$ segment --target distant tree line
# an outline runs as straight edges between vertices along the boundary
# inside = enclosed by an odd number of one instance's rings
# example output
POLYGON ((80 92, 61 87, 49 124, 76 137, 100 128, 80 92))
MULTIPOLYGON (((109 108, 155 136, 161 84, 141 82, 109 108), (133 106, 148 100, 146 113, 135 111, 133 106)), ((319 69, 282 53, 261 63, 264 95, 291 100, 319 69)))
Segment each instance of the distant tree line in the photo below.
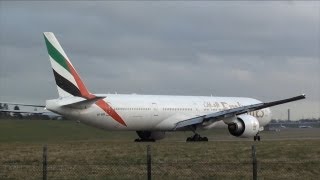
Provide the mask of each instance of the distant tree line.
POLYGON ((308 119, 302 119, 294 121, 292 120, 273 120, 266 126, 273 127, 280 127, 280 126, 297 128, 303 126, 316 128, 320 128, 320 118, 312 118, 308 119))
POLYGON ((296 123, 298 122, 303 123, 316 122, 320 122, 320 118, 302 118, 304 119, 294 120, 287 120, 275 119, 271 120, 271 123, 296 123))

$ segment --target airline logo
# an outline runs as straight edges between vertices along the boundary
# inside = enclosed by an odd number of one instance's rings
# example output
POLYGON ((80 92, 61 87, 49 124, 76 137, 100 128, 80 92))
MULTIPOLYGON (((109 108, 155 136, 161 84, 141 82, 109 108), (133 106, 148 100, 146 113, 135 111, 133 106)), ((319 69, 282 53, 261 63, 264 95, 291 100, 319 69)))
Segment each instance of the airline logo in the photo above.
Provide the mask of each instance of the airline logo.
MULTIPOLYGON (((53 33, 45 32, 44 35, 46 45, 49 55, 50 60, 53 70, 53 72, 57 86, 59 95, 60 97, 75 96, 82 97, 88 99, 96 98, 95 96, 89 92, 83 82, 63 50, 58 41, 55 37, 53 33)), ((97 107, 98 106, 115 120, 122 125, 127 126, 123 119, 119 116, 117 112, 107 103, 101 99, 96 102, 97 107)))

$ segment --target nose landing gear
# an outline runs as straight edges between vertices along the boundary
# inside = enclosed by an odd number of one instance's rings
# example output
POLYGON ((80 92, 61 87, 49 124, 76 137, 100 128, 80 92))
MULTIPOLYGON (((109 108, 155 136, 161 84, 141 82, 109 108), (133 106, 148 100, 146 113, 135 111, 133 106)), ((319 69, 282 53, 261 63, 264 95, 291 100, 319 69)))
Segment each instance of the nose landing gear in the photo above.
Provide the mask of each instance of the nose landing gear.
POLYGON ((254 136, 254 141, 260 141, 260 138, 259 133, 254 136))

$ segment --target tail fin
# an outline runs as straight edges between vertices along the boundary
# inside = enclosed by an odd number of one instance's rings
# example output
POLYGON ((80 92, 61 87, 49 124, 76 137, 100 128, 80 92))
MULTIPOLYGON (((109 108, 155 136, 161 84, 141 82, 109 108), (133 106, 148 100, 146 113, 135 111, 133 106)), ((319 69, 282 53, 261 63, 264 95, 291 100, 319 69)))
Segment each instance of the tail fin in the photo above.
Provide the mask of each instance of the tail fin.
POLYGON ((76 96, 82 97, 89 98, 92 96, 86 87, 65 53, 55 36, 52 32, 44 32, 44 37, 47 49, 49 54, 49 58, 52 66, 55 79, 57 86, 59 97, 76 96))

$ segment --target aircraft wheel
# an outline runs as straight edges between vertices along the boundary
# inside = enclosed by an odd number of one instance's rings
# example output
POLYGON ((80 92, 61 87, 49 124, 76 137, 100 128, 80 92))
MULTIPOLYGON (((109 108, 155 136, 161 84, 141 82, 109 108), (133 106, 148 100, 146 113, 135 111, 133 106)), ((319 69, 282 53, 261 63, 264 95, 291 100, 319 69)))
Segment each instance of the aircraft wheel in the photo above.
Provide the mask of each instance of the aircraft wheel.
POLYGON ((202 141, 206 141, 207 143, 208 139, 207 137, 203 137, 202 140, 202 141))
POLYGON ((201 137, 199 134, 195 134, 192 138, 193 141, 201 141, 202 138, 201 137))
POLYGON ((134 142, 154 142, 157 140, 153 139, 135 139, 134 142))

